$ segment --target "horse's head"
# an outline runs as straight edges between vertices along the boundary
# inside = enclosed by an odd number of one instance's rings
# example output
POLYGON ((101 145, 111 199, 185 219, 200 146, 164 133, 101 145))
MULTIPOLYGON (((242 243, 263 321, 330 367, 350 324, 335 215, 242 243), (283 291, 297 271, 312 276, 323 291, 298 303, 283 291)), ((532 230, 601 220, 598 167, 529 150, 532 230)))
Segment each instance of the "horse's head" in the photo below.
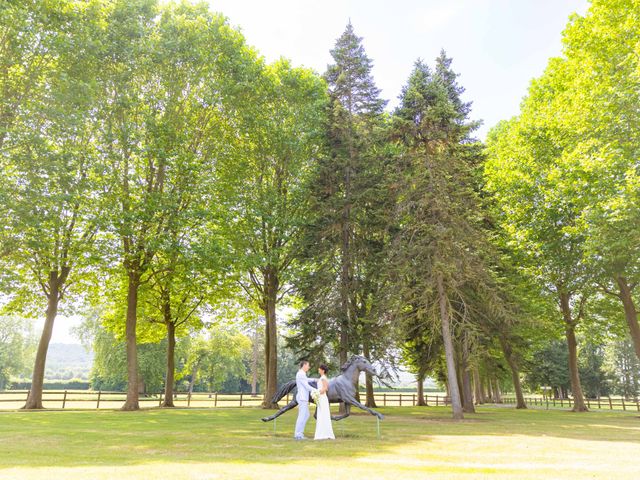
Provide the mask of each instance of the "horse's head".
POLYGON ((356 368, 359 372, 364 371, 376 376, 378 375, 376 371, 370 362, 366 357, 359 355, 353 355, 341 368, 343 372, 350 368, 356 368))

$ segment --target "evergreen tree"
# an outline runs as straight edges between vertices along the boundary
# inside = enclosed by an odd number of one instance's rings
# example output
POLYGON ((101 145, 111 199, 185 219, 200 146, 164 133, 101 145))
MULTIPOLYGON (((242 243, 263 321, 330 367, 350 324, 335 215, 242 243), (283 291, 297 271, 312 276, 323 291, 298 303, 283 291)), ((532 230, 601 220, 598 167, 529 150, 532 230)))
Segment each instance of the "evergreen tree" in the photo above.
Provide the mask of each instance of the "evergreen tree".
POLYGON ((394 115, 393 135, 402 152, 398 161, 398 180, 399 188, 397 222, 399 232, 395 240, 391 260, 402 303, 412 305, 422 314, 414 316, 416 320, 434 322, 440 327, 447 368, 447 381, 451 398, 454 418, 462 418, 463 414, 454 347, 453 331, 464 332, 471 316, 468 310, 467 291, 477 291, 489 284, 487 269, 481 254, 486 248, 486 237, 479 224, 481 216, 474 180, 474 165, 478 163, 478 150, 470 135, 478 124, 468 121, 469 105, 459 99, 462 91, 450 66, 450 61, 443 52, 438 59, 436 69, 432 72, 424 62, 418 59, 400 98, 400 104, 394 115))
POLYGON ((350 352, 362 352, 367 356, 375 355, 378 345, 367 340, 376 337, 372 332, 381 327, 378 299, 383 281, 380 267, 387 243, 387 220, 391 206, 386 181, 388 168, 383 150, 384 101, 372 77, 372 62, 365 53, 361 38, 354 33, 353 26, 349 23, 331 53, 335 63, 329 66, 325 75, 329 88, 328 118, 325 130, 327 155, 319 159, 316 169, 310 221, 307 227, 301 254, 309 271, 298 280, 298 287, 307 306, 293 323, 300 333, 290 342, 306 354, 318 357, 335 351, 341 363, 346 362, 350 352))

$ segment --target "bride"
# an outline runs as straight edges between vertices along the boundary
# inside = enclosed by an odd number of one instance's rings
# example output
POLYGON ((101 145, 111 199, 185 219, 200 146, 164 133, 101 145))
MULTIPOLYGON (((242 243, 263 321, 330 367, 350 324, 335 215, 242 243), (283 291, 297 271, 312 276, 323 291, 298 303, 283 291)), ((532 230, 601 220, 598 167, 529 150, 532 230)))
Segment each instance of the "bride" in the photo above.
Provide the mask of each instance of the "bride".
POLYGON ((326 375, 328 371, 328 367, 324 364, 319 366, 318 372, 321 376, 318 382, 318 396, 316 402, 317 405, 316 410, 317 416, 314 440, 331 439, 335 439, 331 422, 331 416, 327 394, 329 383, 326 375))

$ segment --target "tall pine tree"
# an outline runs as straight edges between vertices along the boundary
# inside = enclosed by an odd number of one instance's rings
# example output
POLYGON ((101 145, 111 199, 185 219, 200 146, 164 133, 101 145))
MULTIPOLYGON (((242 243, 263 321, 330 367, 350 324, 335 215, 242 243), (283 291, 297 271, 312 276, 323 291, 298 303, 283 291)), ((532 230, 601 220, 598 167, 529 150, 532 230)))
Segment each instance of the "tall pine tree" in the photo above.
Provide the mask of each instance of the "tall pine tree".
POLYGON ((419 59, 400 97, 400 104, 394 115, 393 134, 398 146, 402 149, 397 165, 399 192, 397 214, 398 233, 390 259, 402 303, 413 306, 412 310, 421 313, 413 316, 416 320, 433 322, 440 327, 447 368, 447 381, 450 393, 454 418, 463 418, 463 414, 454 347, 454 332, 464 331, 464 324, 469 318, 465 300, 466 292, 470 287, 474 290, 486 282, 487 270, 481 255, 486 238, 480 227, 480 206, 474 186, 473 176, 479 150, 470 136, 477 124, 468 120, 470 105, 459 98, 463 91, 450 67, 451 61, 443 52, 437 60, 434 72, 419 59))
MULTIPOLYGON (((331 353, 336 354, 341 364, 346 362, 350 353, 363 353, 368 356, 374 355, 378 345, 370 341, 372 331, 383 327, 374 319, 378 306, 376 300, 383 281, 379 268, 386 246, 388 218, 391 204, 385 182, 387 165, 382 151, 385 101, 381 98, 372 76, 372 62, 365 53, 361 38, 355 34, 350 22, 331 52, 334 61, 325 74, 330 96, 328 119, 326 126, 326 155, 318 161, 315 176, 311 220, 307 228, 302 254, 309 270, 299 283, 299 288, 307 306, 294 323, 300 333, 292 340, 299 350, 314 357, 325 357, 331 353)), ((368 390, 372 390, 372 382, 368 378, 368 390)))

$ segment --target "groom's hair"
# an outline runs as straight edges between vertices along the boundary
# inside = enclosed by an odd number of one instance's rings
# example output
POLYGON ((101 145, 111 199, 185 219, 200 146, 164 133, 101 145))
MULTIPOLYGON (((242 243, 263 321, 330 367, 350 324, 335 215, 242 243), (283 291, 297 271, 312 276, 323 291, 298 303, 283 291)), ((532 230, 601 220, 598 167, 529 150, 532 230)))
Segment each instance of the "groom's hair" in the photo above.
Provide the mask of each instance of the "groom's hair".
POLYGON ((302 368, 305 364, 309 364, 308 360, 301 360, 299 364, 299 368, 302 368))

